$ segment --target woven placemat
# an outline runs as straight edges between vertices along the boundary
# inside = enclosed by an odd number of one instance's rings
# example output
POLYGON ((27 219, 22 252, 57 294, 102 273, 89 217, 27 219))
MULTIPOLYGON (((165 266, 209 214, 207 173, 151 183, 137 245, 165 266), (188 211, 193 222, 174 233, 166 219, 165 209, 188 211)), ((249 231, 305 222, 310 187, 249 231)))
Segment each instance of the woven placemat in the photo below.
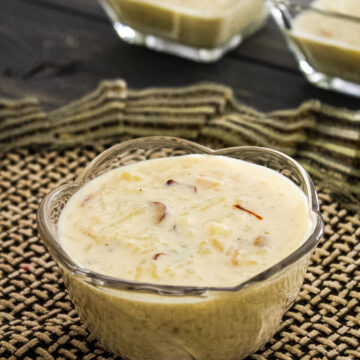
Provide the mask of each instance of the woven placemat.
POLYGON ((207 137, 212 145, 218 141, 226 146, 255 145, 274 148, 296 158, 319 183, 333 191, 333 195, 348 207, 360 210, 360 113, 332 107, 313 100, 304 103, 296 109, 277 111, 265 114, 237 102, 231 89, 222 85, 205 83, 181 88, 154 88, 143 90, 130 90, 124 81, 103 81, 96 90, 81 99, 50 113, 44 112, 37 99, 31 98, 18 101, 0 100, 0 153, 19 147, 32 146, 45 146, 49 148, 61 148, 88 143, 118 142, 124 134, 136 137, 140 136, 161 135, 175 136, 200 141, 207 137))
MULTIPOLYGON (((214 132, 218 122, 233 125, 235 113, 241 114, 239 124, 246 120, 255 126, 259 121, 270 126, 259 129, 277 129, 284 131, 281 122, 291 128, 301 129, 302 140, 297 139, 294 155, 298 155, 309 137, 304 128, 326 123, 332 125, 324 130, 338 126, 339 116, 325 114, 323 105, 312 103, 291 112, 277 112, 268 117, 246 107, 225 113, 224 108, 241 106, 234 102, 228 88, 203 86, 169 91, 155 90, 132 93, 122 84, 111 82, 84 99, 50 114, 43 113, 37 101, 28 99, 17 102, 0 101, 0 125, 3 131, 0 159, 0 359, 114 359, 83 326, 65 289, 56 265, 38 237, 35 220, 37 207, 45 194, 59 185, 72 181, 88 162, 110 145, 144 133, 145 128, 151 134, 171 134, 195 139, 206 146, 222 147, 232 143, 244 143, 237 131, 214 132), (100 107, 114 106, 108 128, 102 122, 107 111, 95 113, 100 107), (177 97, 184 98, 184 94, 192 94, 192 104, 185 106, 177 97), (127 107, 126 113, 117 106, 122 101, 127 107), (131 107, 125 100, 130 98, 138 104, 131 107), (119 113, 133 120, 118 120, 119 113), (159 115, 155 128, 151 119, 159 115), (184 116, 174 115, 181 107, 184 116), (175 123, 166 122, 166 113, 175 123), (143 125, 135 126, 135 118, 143 125), (176 108, 170 111, 169 101, 176 108), (165 106, 163 117, 159 108, 165 106), (92 140, 96 139, 97 145, 91 145, 92 140), (10 128, 13 134, 6 133, 10 128)), ((314 253, 298 300, 286 314, 281 329, 269 343, 250 358, 255 359, 338 359, 360 359, 360 215, 335 201, 330 190, 322 188, 319 193, 322 213, 326 224, 324 237, 314 253)), ((338 158, 342 160, 359 151, 354 145, 358 139, 353 139, 351 145, 354 151, 338 158)), ((354 137, 358 125, 349 112, 345 112, 351 119, 355 130, 346 136, 354 137)), ((356 155, 347 164, 349 169, 356 169, 356 155)), ((279 135, 273 130, 274 135, 264 137, 267 141, 279 135)), ((342 172, 336 179, 344 182, 342 172)), ((348 149, 344 140, 341 151, 348 149)), ((349 123, 345 118, 343 132, 349 123)), ((356 182, 350 182, 351 186, 358 186, 356 182)))

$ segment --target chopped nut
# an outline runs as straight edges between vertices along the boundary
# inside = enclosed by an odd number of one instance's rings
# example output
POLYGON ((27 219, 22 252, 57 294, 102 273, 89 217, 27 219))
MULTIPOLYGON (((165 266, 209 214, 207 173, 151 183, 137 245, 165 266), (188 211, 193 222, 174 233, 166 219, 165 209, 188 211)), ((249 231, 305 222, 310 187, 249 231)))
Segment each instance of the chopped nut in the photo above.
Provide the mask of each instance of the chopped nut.
POLYGON ((220 182, 209 178, 203 177, 197 177, 196 180, 196 184, 202 187, 203 188, 208 189, 220 185, 220 182))
POLYGON ((268 237, 261 235, 263 236, 259 236, 255 238, 254 243, 253 241, 254 246, 259 247, 263 247, 268 246, 269 239, 268 238, 268 237))
POLYGON ((215 238, 211 238, 210 241, 210 242, 213 246, 213 247, 222 252, 224 249, 223 243, 219 240, 215 238))
POLYGON ((259 262, 253 259, 248 259, 244 261, 249 265, 257 265, 258 263, 259 262))
POLYGON ((128 181, 140 181, 141 179, 141 177, 136 175, 133 175, 128 172, 125 172, 121 175, 121 179, 128 181))
POLYGON ((168 213, 168 212, 167 208, 165 204, 161 202, 153 202, 151 203, 154 207, 155 206, 157 213, 156 219, 156 223, 159 224, 160 222, 164 220, 164 219, 168 213))
POLYGON ((210 224, 209 233, 211 236, 220 235, 229 235, 232 233, 231 229, 227 226, 217 222, 213 222, 210 224))
POLYGON ((87 204, 94 196, 93 194, 89 194, 89 196, 88 194, 82 202, 81 202, 80 206, 83 206, 87 204))
POLYGON ((168 181, 167 179, 166 185, 169 186, 173 185, 177 183, 175 180, 171 179, 169 179, 168 181))
POLYGON ((156 261, 161 255, 165 255, 167 253, 161 252, 160 253, 156 253, 153 257, 153 261, 154 259, 156 261))
POLYGON ((180 185, 185 186, 193 190, 194 193, 197 193, 197 187, 193 185, 188 184, 180 183, 172 179, 168 179, 170 180, 167 180, 165 184, 168 186, 171 186, 176 184, 180 185))

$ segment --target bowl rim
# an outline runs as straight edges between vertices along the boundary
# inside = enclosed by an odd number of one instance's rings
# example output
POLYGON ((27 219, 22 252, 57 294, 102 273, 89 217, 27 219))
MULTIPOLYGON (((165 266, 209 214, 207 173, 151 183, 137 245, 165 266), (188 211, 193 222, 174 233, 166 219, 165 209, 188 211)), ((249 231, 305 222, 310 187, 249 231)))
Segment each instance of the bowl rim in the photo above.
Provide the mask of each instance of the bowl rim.
POLYGON ((300 10, 307 10, 327 16, 329 16, 358 23, 360 25, 360 17, 356 16, 328 10, 319 8, 312 6, 313 2, 309 4, 300 4, 292 0, 267 0, 265 1, 271 5, 269 6, 284 7, 289 10, 299 11, 300 10))
POLYGON ((168 295, 201 295, 208 291, 235 292, 254 284, 260 283, 277 274, 311 252, 321 239, 324 229, 324 223, 320 213, 318 197, 312 181, 305 169, 296 161, 287 155, 272 149, 254 146, 237 146, 214 150, 191 141, 173 137, 161 136, 152 136, 134 139, 117 144, 100 153, 86 166, 73 183, 65 184, 51 191, 42 199, 37 212, 37 223, 39 233, 48 250, 58 263, 72 274, 93 285, 112 289, 131 290, 168 295), (307 197, 313 223, 312 230, 308 237, 299 248, 283 259, 260 273, 235 286, 227 287, 197 286, 186 286, 157 284, 125 280, 120 278, 106 275, 89 270, 76 264, 61 246, 51 230, 51 221, 47 209, 52 200, 65 192, 73 192, 80 188, 87 175, 95 165, 108 155, 115 150, 119 151, 140 142, 150 142, 169 141, 192 147, 203 154, 230 156, 228 153, 241 150, 250 150, 266 152, 284 159, 296 167, 303 179, 308 193, 307 197))

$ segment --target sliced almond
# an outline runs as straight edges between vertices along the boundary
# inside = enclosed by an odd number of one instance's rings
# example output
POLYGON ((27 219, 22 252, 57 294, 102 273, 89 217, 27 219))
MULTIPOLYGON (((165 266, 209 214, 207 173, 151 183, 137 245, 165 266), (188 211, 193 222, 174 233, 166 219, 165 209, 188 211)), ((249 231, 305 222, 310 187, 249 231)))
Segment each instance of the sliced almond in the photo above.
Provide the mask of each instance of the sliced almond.
POLYGON ((82 202, 81 202, 80 206, 85 206, 88 202, 94 198, 94 194, 89 194, 89 196, 88 194, 82 202))
POLYGON ((211 222, 209 226, 209 234, 212 236, 220 235, 227 236, 232 234, 232 233, 231 229, 227 226, 218 222, 211 222))
POLYGON ((220 182, 215 180, 207 177, 198 176, 197 178, 196 176, 196 184, 205 189, 207 189, 215 187, 220 185, 222 183, 220 182))
POLYGON ((172 179, 170 179, 166 181, 165 185, 168 186, 178 185, 188 187, 190 189, 195 193, 197 193, 197 187, 193 185, 189 184, 183 183, 178 182, 172 179))
POLYGON ((165 204, 161 202, 152 202, 151 204, 155 207, 156 211, 156 221, 154 221, 158 224, 162 221, 163 221, 167 214, 168 214, 168 210, 165 204))
POLYGON ((269 238, 263 235, 256 237, 253 243, 254 246, 263 248, 269 245, 269 238))
POLYGON ((153 260, 157 261, 156 260, 162 255, 165 255, 165 253, 163 252, 159 252, 161 253, 157 253, 153 256, 153 260))

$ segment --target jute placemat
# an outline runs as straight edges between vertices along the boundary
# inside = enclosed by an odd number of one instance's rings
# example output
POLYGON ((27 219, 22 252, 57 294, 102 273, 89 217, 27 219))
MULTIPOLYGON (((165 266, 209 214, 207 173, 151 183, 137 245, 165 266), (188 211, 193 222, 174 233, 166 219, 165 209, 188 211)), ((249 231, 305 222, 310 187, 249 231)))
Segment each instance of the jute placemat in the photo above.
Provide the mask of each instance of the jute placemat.
POLYGON ((119 142, 122 135, 138 136, 159 135, 177 136, 195 140, 208 138, 211 145, 218 141, 226 146, 245 145, 256 145, 274 148, 296 158, 310 173, 317 181, 333 191, 333 195, 349 207, 360 209, 360 113, 334 108, 314 100, 303 103, 298 109, 277 111, 265 114, 238 103, 230 88, 215 84, 203 84, 173 89, 165 88, 141 90, 129 90, 123 80, 102 82, 96 90, 81 99, 50 113, 45 113, 36 99, 31 98, 18 101, 0 100, 0 153, 14 148, 28 146, 44 146, 56 149, 87 143, 119 142))
POLYGON ((358 199, 359 114, 324 106, 317 102, 310 102, 295 110, 262 114, 239 104, 234 100, 231 90, 222 86, 205 84, 181 89, 154 89, 142 91, 130 91, 122 81, 103 83, 96 91, 83 99, 46 115, 36 100, 28 99, 15 102, 0 100, 0 350, 0 359, 113 359, 83 326, 66 292, 57 267, 38 237, 35 221, 35 214, 41 198, 50 190, 64 183, 72 181, 85 165, 99 153, 112 144, 136 136, 162 134, 185 137, 215 148, 246 143, 267 145, 289 153, 297 158, 312 171, 321 187, 320 196, 322 213, 326 224, 325 235, 313 256, 298 300, 285 316, 282 328, 264 348, 249 358, 264 359, 360 359, 360 217, 355 210, 358 199), (346 197, 340 196, 339 183, 345 189, 346 197), (347 206, 335 201, 333 194, 347 206))

